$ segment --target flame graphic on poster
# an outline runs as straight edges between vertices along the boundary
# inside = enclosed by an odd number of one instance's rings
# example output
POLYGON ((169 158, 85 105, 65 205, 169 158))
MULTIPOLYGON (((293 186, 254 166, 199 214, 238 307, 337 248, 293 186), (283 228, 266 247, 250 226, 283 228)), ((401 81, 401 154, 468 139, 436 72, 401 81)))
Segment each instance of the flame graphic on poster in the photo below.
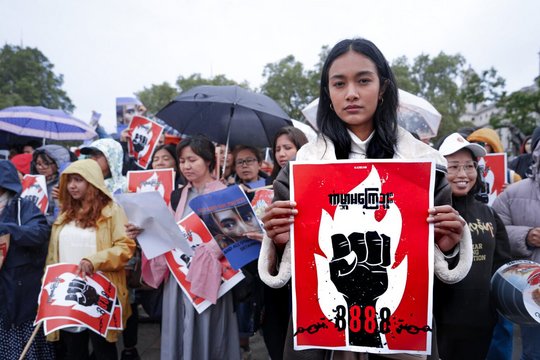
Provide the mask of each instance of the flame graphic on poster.
MULTIPOLYGON (((319 233, 319 246, 325 256, 314 254, 318 279, 318 295, 320 308, 328 320, 334 321, 336 307, 341 305, 347 308, 347 304, 344 294, 340 293, 331 278, 330 264, 334 256, 333 246, 330 240, 335 233, 334 228, 339 229, 346 236, 353 233, 377 232, 390 238, 390 266, 386 267, 386 272, 388 280, 388 286, 385 292, 376 298, 376 310, 379 314, 381 306, 387 307, 392 313, 396 310, 402 299, 405 290, 408 266, 406 258, 398 264, 395 263, 395 256, 402 230, 402 216, 397 204, 391 203, 388 209, 367 209, 360 205, 348 205, 348 209, 337 207, 333 219, 326 211, 322 209, 319 233)), ((375 166, 373 166, 368 177, 348 193, 364 193, 366 189, 374 189, 381 193, 383 183, 375 166)), ((352 252, 347 257, 347 261, 351 263, 356 260, 356 254, 352 252)), ((386 342, 384 338, 384 334, 380 334, 383 346, 386 347, 386 342)))

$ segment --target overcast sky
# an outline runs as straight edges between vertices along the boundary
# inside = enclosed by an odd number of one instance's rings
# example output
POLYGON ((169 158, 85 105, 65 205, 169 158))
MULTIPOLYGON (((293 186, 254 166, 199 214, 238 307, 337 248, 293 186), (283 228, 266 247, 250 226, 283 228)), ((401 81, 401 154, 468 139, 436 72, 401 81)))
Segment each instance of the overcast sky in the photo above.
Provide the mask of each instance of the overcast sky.
POLYGON ((292 54, 309 69, 317 62, 321 46, 334 44, 341 39, 360 36, 372 40, 390 61, 402 55, 413 58, 422 53, 435 56, 442 51, 448 54, 461 53, 476 71, 493 67, 507 80, 507 90, 513 91, 530 84, 539 73, 540 29, 540 0, 450 0, 446 1, 432 0, 270 0, 99 0, 85 1, 63 0, 0 0, 0 42, 4 43, 36 47, 55 65, 54 72, 64 76, 64 88, 76 107, 75 115, 88 122, 92 109, 101 112, 107 129, 114 129, 115 98, 132 95, 146 87, 166 81, 173 85, 177 77, 200 73, 205 77, 221 74, 240 82, 246 80, 254 87, 261 86, 263 66, 292 54))

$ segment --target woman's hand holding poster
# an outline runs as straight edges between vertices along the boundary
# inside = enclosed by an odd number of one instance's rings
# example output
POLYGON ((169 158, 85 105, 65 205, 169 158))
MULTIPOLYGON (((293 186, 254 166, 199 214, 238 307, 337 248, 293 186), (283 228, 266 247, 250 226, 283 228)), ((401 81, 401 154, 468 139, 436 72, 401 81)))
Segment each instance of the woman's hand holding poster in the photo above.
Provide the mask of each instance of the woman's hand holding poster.
POLYGON ((427 222, 428 210, 433 204, 434 167, 433 162, 381 160, 314 163, 291 162, 291 200, 296 201, 298 211, 291 233, 293 264, 293 328, 295 349, 324 348, 380 353, 407 353, 426 354, 431 350, 431 327, 433 272, 433 228, 427 222))

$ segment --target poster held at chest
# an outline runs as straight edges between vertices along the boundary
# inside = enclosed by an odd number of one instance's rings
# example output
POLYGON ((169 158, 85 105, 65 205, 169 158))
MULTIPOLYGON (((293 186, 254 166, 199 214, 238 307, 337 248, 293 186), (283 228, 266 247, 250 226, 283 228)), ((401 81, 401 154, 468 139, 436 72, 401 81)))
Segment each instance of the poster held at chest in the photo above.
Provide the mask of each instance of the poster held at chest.
POLYGON ((222 190, 200 195, 189 202, 190 208, 201 218, 216 241, 223 251, 223 253, 234 269, 238 269, 258 258, 261 246, 260 241, 249 238, 246 234, 251 233, 263 234, 263 229, 244 191, 237 185, 222 190))
POLYGON ((426 221, 428 208, 433 207, 434 165, 431 161, 382 160, 291 163, 291 199, 296 202, 298 211, 291 232, 293 291, 293 329, 295 349, 324 348, 363 352, 428 354, 431 349, 433 266, 433 228, 426 221))
POLYGON ((173 169, 155 169, 151 170, 127 171, 128 192, 142 192, 157 191, 163 198, 166 204, 169 205, 171 193, 174 189, 174 180, 175 174, 173 169))

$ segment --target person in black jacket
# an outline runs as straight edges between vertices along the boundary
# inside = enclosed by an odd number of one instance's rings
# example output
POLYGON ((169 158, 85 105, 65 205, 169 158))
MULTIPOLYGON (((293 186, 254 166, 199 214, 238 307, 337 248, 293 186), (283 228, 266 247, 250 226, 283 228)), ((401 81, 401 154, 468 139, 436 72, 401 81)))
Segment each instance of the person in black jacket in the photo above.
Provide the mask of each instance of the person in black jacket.
MULTIPOLYGON (((8 360, 19 358, 34 329, 33 322, 36 316, 38 296, 40 291, 41 281, 44 271, 50 233, 50 228, 45 217, 32 201, 20 197, 22 187, 15 166, 7 160, 2 160, 0 164, 0 236, 9 234, 10 240, 8 251, 0 271, 0 358, 8 360)), ((55 358, 52 345, 46 342, 41 329, 33 341, 25 359, 47 360, 55 358)))
POLYGON ((494 272, 502 265, 511 260, 509 240, 502 220, 490 207, 476 200, 475 195, 479 190, 481 183, 477 159, 486 155, 484 148, 479 145, 470 143, 457 133, 448 136, 441 145, 439 150, 448 160, 447 179, 452 190, 453 206, 469 225, 473 242, 473 264, 467 276, 461 281, 455 284, 443 284, 439 281, 435 280, 434 311, 437 322, 437 337, 440 357, 445 360, 460 359, 485 359, 487 354, 498 315, 490 297, 490 280, 494 272))

